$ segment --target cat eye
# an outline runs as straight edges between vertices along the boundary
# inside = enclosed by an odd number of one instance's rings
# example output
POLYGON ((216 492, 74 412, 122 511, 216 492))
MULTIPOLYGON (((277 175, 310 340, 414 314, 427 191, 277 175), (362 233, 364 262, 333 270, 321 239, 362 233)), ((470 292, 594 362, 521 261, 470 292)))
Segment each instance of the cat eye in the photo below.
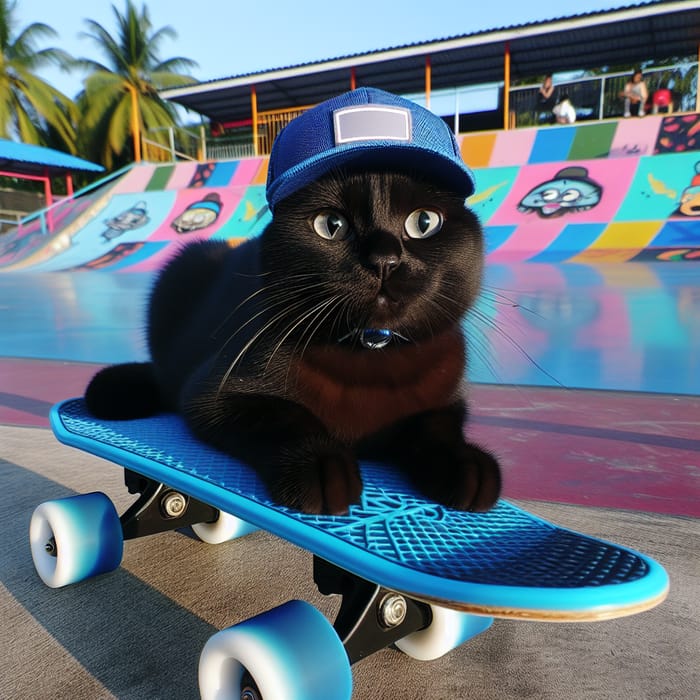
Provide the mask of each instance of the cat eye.
POLYGON ((438 212, 432 210, 420 209, 411 213, 407 218, 404 225, 406 233, 410 238, 419 239, 423 239, 428 238, 439 232, 442 227, 443 221, 442 215, 438 212))
POLYGON ((349 221, 341 214, 334 211, 326 211, 317 214, 313 220, 313 229, 320 237, 330 240, 342 240, 348 235, 350 228, 349 221))

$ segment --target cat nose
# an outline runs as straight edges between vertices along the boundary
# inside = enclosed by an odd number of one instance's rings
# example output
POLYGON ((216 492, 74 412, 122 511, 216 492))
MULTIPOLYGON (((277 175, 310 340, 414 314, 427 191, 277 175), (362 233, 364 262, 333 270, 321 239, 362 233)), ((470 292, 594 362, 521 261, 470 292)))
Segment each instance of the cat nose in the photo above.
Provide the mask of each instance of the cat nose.
POLYGON ((384 280, 388 278, 401 263, 401 244, 395 237, 383 232, 379 232, 369 237, 366 241, 367 245, 365 259, 365 266, 372 270, 380 279, 384 280))
POLYGON ((384 280, 388 278, 399 264, 399 258, 393 255, 388 256, 370 255, 369 260, 370 266, 375 272, 380 279, 384 280))

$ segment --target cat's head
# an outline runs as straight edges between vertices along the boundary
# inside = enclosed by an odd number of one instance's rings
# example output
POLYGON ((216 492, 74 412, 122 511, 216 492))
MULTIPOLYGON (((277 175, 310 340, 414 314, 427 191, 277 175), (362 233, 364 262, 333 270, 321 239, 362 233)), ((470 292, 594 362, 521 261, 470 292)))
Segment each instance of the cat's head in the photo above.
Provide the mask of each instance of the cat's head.
POLYGON ((289 307, 299 315, 299 327, 312 327, 315 337, 342 336, 367 329, 387 331, 409 340, 422 339, 457 323, 473 302, 479 288, 483 261, 482 231, 477 219, 465 206, 465 198, 474 192, 473 175, 462 159, 455 137, 442 119, 411 101, 374 88, 362 88, 324 102, 292 121, 278 136, 271 153, 266 194, 274 217, 263 238, 264 268, 288 281, 289 307))
POLYGON ((408 340, 422 340, 457 324, 473 303, 479 290, 483 264, 483 236, 477 217, 465 206, 463 195, 415 175, 393 171, 361 170, 334 171, 279 202, 263 240, 264 269, 271 270, 278 280, 287 279, 289 306, 299 303, 299 315, 308 314, 307 323, 318 327, 315 336, 327 340, 363 329, 386 329, 408 340))

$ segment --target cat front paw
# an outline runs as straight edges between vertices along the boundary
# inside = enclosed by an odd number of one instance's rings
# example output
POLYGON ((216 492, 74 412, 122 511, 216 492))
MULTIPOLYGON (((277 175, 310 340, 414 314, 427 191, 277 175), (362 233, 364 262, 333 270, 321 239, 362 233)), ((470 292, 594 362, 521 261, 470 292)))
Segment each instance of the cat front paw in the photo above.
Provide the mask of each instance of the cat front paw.
POLYGON ((419 488, 430 498, 451 508, 476 512, 486 512, 496 504, 501 490, 501 477, 499 464, 493 456, 476 445, 464 444, 454 452, 437 450, 429 464, 426 464, 417 480, 419 488))
POLYGON ((359 501, 362 491, 362 482, 357 461, 353 454, 343 446, 322 444, 309 442, 285 450, 273 477, 268 484, 273 500, 288 507, 307 513, 341 515, 347 513, 350 505, 359 501))

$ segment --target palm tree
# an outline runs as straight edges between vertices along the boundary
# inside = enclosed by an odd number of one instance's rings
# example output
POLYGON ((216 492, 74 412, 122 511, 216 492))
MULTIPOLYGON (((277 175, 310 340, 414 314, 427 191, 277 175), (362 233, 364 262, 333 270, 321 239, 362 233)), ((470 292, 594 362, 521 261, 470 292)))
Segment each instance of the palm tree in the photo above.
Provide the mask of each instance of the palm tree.
POLYGON ((82 110, 81 139, 89 153, 109 169, 133 159, 140 160, 140 136, 143 131, 177 125, 177 116, 174 107, 159 97, 157 90, 196 82, 193 78, 175 71, 197 67, 196 62, 181 56, 160 61, 159 54, 160 45, 165 38, 176 39, 176 32, 168 26, 153 30, 146 5, 139 12, 131 0, 127 0, 123 14, 112 4, 118 30, 113 34, 95 20, 85 20, 90 30, 81 34, 97 44, 106 56, 105 64, 89 59, 80 59, 77 64, 90 72, 84 83, 84 90, 78 98, 78 103, 82 110))
POLYGON ((44 23, 33 23, 21 29, 17 29, 14 15, 18 0, 0 0, 0 138, 17 138, 25 143, 46 144, 49 130, 68 151, 76 153, 74 124, 77 116, 77 108, 69 98, 36 75, 36 70, 50 64, 55 64, 65 69, 69 67, 72 59, 68 54, 57 48, 36 48, 41 39, 57 37, 56 31, 44 23))

